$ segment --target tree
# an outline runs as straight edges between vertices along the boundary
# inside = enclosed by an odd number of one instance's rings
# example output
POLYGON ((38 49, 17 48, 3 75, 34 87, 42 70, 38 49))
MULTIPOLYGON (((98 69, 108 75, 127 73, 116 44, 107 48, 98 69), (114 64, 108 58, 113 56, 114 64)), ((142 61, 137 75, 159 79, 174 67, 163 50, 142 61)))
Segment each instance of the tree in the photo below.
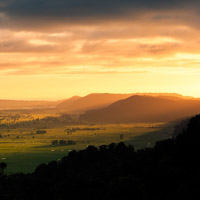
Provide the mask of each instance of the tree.
POLYGON ((4 171, 7 166, 7 164, 3 162, 1 162, 0 165, 0 179, 2 176, 4 171))
POLYGON ((59 145, 67 145, 67 144, 66 140, 60 140, 59 143, 59 145))
POLYGON ((38 130, 37 129, 36 134, 45 134, 46 132, 46 130, 38 130))
POLYGON ((120 138, 121 140, 125 137, 124 136, 123 134, 120 134, 120 138))
POLYGON ((75 145, 76 143, 76 142, 72 140, 68 140, 68 145, 75 145))
POLYGON ((58 145, 58 140, 54 140, 50 143, 52 143, 52 145, 58 145))

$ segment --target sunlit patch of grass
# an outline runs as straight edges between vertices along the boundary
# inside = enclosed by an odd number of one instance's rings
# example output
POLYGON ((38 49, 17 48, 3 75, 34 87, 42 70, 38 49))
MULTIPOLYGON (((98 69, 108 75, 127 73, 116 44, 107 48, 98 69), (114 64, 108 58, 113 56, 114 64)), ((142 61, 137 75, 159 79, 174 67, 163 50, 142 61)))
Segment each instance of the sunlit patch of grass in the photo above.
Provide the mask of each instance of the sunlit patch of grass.
MULTIPOLYGON (((6 129, 0 131, 3 137, 4 138, 0 138, 0 161, 5 161, 8 165, 6 171, 9 175, 10 173, 23 172, 30 172, 34 170, 37 165, 44 162, 48 162, 52 160, 57 160, 68 154, 68 152, 74 149, 78 150, 86 148, 88 145, 92 145, 99 146, 104 144, 117 143, 122 141, 128 144, 136 144, 136 148, 141 148, 146 146, 149 143, 153 144, 157 140, 161 138, 163 127, 165 127, 165 124, 157 123, 141 123, 139 124, 120 124, 76 125, 71 125, 60 127, 55 128, 47 129, 45 134, 36 134, 36 130, 32 128, 24 128, 12 129, 8 133, 6 129), (56 146, 51 145, 52 140, 71 140, 76 141, 76 145, 56 146), (67 132, 66 129, 81 129, 70 133, 67 132), (95 128, 98 130, 83 130, 86 128, 95 128)), ((168 130, 169 133, 172 130, 168 130)))
POLYGON ((43 118, 51 116, 52 117, 56 117, 60 115, 56 114, 48 114, 42 113, 26 114, 25 113, 18 111, 11 111, 13 112, 5 111, 0 111, 0 124, 10 124, 17 123, 21 122, 34 120, 37 119, 43 119, 43 118))

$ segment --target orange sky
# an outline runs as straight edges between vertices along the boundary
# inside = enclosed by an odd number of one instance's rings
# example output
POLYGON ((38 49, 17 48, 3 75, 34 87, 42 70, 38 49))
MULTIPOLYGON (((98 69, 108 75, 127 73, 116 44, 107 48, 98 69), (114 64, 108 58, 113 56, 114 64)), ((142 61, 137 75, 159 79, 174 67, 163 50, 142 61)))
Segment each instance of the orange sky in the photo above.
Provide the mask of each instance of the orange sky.
MULTIPOLYGON (((109 10, 105 12, 103 16, 101 12, 96 14, 92 12, 86 15, 82 7, 79 8, 80 13, 65 16, 61 11, 61 7, 53 5, 55 8, 55 14, 48 3, 47 8, 50 10, 48 14, 33 10, 30 16, 27 11, 23 13, 17 6, 17 1, 7 1, 12 3, 7 5, 5 1, 0 2, 0 99, 61 99, 76 95, 82 96, 94 92, 126 93, 141 92, 176 92, 185 95, 200 97, 200 46, 198 16, 192 3, 197 1, 191 1, 191 7, 187 6, 177 5, 171 8, 163 10, 161 4, 150 9, 138 3, 137 6, 140 11, 135 12, 124 5, 118 8, 116 3, 116 11, 111 7, 113 11, 109 15, 109 10), (127 13, 118 9, 121 8, 127 9, 127 13), (57 17, 58 13, 62 16, 57 17)), ((23 4, 23 0, 19 0, 19 5, 23 4)), ((92 0, 84 0, 90 3, 92 0)), ((63 2, 70 2, 70 0, 66 0, 63 2)))

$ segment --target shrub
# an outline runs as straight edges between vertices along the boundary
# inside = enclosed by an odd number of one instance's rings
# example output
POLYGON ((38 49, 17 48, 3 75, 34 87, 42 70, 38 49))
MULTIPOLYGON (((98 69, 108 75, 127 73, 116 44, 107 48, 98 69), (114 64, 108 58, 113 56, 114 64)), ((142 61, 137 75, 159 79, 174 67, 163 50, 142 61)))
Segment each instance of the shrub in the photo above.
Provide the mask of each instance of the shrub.
POLYGON ((58 145, 58 140, 53 140, 52 143, 52 145, 58 145))
POLYGON ((38 130, 37 129, 36 134, 44 134, 48 132, 45 130, 38 130))
POLYGON ((60 140, 59 143, 59 145, 67 145, 67 144, 66 140, 60 140))

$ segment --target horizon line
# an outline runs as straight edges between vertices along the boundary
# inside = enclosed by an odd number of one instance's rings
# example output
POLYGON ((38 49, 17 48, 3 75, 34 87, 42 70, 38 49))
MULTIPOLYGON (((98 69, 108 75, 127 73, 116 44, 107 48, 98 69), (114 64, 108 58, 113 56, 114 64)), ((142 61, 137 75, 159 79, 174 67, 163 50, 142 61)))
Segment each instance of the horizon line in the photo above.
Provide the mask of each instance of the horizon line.
POLYGON ((174 94, 175 95, 181 96, 187 98, 193 98, 197 99, 200 98, 200 96, 195 96, 185 95, 180 93, 172 92, 138 92, 122 93, 117 93, 101 92, 91 92, 93 93, 89 93, 85 95, 75 95, 67 97, 63 97, 57 98, 53 97, 47 98, 43 97, 45 98, 40 98, 36 99, 38 98, 33 99, 27 98, 28 99, 24 98, 0 98, 0 101, 52 101, 50 102, 62 101, 75 97, 84 97, 95 94, 114 94, 118 95, 122 94, 126 95, 124 94, 134 94, 132 95, 137 94, 135 95, 139 94, 143 95, 148 94, 159 94, 163 95, 167 94, 172 95, 174 94))

